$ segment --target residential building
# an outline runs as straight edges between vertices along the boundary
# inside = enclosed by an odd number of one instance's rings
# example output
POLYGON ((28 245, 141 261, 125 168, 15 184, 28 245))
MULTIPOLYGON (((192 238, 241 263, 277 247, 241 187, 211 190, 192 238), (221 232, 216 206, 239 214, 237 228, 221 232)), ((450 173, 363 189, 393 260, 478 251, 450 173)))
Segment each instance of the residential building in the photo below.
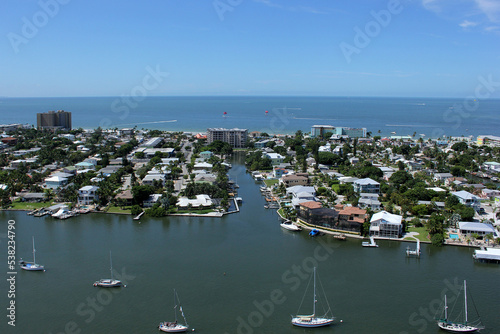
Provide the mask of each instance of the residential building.
POLYGON ((474 208, 475 210, 479 209, 480 203, 480 198, 466 191, 462 190, 463 191, 452 192, 451 194, 457 197, 460 203, 474 208))
POLYGON ((213 155, 214 154, 210 151, 204 151, 200 153, 200 157, 204 160, 209 160, 213 155))
POLYGON ((235 128, 231 129, 219 128, 207 128, 207 143, 210 144, 213 142, 218 140, 224 142, 228 143, 234 148, 242 148, 246 147, 248 135, 248 129, 241 129, 235 128))
POLYGON ((434 176, 434 181, 439 182, 443 182, 447 179, 449 178, 453 178, 453 175, 450 173, 435 173, 434 176))
POLYGON ((402 216, 389 213, 385 211, 382 211, 373 215, 370 224, 369 235, 376 237, 393 238, 397 238, 401 237, 402 233, 402 216))
POLYGON ((68 179, 63 177, 57 176, 51 176, 53 177, 46 178, 45 181, 45 188, 52 189, 56 189, 64 186, 68 183, 68 179))
POLYGON ((211 200, 210 196, 205 194, 200 194, 202 195, 196 195, 196 199, 190 199, 186 197, 180 197, 176 205, 180 208, 187 208, 190 206, 193 208, 198 208, 203 207, 208 208, 212 206, 213 205, 213 201, 211 200))
POLYGON ((147 185, 153 185, 155 181, 160 181, 164 187, 167 176, 167 174, 147 174, 142 180, 142 184, 147 185))
POLYGON ((366 128, 359 128, 341 127, 337 127, 329 125, 314 125, 311 129, 311 137, 323 137, 327 133, 332 133, 333 136, 339 137, 346 136, 350 138, 359 138, 366 137, 367 132, 366 128))
POLYGON ((363 223, 365 222, 366 216, 366 210, 361 209, 357 207, 349 206, 344 206, 339 212, 338 223, 334 225, 334 229, 339 229, 345 231, 353 232, 357 233, 361 233, 363 223))
POLYGON ((465 236, 470 237, 474 234, 476 234, 482 237, 486 235, 491 234, 495 237, 497 237, 497 233, 494 227, 490 224, 474 222, 459 222, 458 224, 461 235, 465 236))
POLYGON ((380 191, 380 183, 379 183, 375 181, 370 178, 366 178, 362 179, 359 179, 353 182, 354 191, 358 193, 373 193, 378 194, 380 191))
POLYGON ((496 146, 500 146, 500 137, 498 136, 487 135, 477 136, 477 145, 485 145, 496 146))
POLYGON ((280 180, 280 182, 285 184, 286 187, 298 186, 299 185, 306 186, 309 182, 308 176, 304 176, 296 174, 286 174, 288 175, 283 175, 280 180))
POLYGON ((275 167, 273 171, 273 176, 278 179, 282 177, 284 175, 288 174, 288 170, 286 168, 276 167, 275 167))
POLYGON ((283 156, 277 153, 265 153, 264 156, 268 157, 271 161, 272 165, 275 166, 280 164, 283 162, 284 158, 283 156))
POLYGON ((381 202, 377 199, 379 198, 379 194, 362 193, 360 194, 360 198, 358 201, 358 206, 362 208, 369 208, 372 210, 378 210, 382 207, 381 202))
POLYGON ((58 110, 57 112, 53 111, 49 111, 48 113, 37 113, 37 129, 42 130, 71 130, 72 128, 71 112, 67 112, 62 110, 58 110))
POLYGON ((97 192, 99 188, 100 187, 94 186, 84 186, 78 190, 78 204, 81 205, 89 205, 93 204, 98 200, 98 196, 97 192))
POLYGON ((153 206, 159 201, 162 196, 162 194, 153 194, 149 195, 148 199, 144 200, 143 203, 143 207, 145 208, 149 208, 153 206))
POLYGON ((127 190, 123 191, 114 198, 124 201, 123 202, 125 203, 123 204, 128 206, 133 204, 133 196, 131 190, 127 190))

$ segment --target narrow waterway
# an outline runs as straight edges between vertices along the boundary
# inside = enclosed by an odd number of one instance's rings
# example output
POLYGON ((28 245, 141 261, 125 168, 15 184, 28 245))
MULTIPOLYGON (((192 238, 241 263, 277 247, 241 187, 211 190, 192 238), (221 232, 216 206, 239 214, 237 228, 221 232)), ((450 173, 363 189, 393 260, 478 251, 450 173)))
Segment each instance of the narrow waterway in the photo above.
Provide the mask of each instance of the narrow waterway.
MULTIPOLYGON (((297 233, 281 230, 276 211, 264 209, 259 187, 241 165, 241 156, 234 160, 230 175, 240 186, 238 195, 244 199, 239 213, 219 218, 198 218, 172 217, 160 219, 142 218, 140 224, 129 216, 98 214, 83 215, 62 221, 50 217, 34 218, 23 212, 0 212, 0 241, 5 278, 8 273, 6 237, 8 220, 14 220, 16 229, 16 255, 29 260, 32 256, 31 239, 35 236, 37 261, 46 266, 46 273, 17 270, 16 279, 16 328, 7 325, 8 285, 5 279, 0 283, 0 291, 3 313, 0 333, 156 333, 159 322, 174 320, 173 289, 177 290, 190 326, 200 333, 381 333, 440 333, 433 319, 445 293, 452 301, 465 278, 486 329, 481 333, 499 333, 500 266, 473 263, 472 249, 456 247, 435 247, 423 244, 421 259, 406 259, 405 250, 409 244, 390 241, 379 241, 380 248, 363 248, 359 240, 340 241, 328 236, 310 238, 306 232, 297 233), (323 289, 338 321, 332 327, 306 330, 294 327, 290 323, 291 315, 298 312, 313 266, 317 266, 323 289), (105 290, 93 287, 93 281, 109 277, 109 250, 113 253, 113 266, 118 277, 127 283, 127 288, 105 290)), ((307 295, 300 313, 312 312, 312 296, 307 295)), ((471 318, 476 315, 471 302, 470 307, 471 318)))

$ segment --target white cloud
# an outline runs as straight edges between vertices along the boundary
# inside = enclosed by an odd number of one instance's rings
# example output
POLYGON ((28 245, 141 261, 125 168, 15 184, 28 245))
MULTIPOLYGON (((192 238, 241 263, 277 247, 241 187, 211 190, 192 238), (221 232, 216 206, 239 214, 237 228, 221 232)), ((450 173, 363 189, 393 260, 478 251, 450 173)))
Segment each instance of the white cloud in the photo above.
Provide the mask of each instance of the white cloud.
POLYGON ((496 0, 474 0, 478 8, 487 16, 490 21, 495 22, 500 22, 500 1, 496 0))
POLYGON ((459 26, 465 29, 467 28, 476 26, 477 24, 478 23, 474 22, 468 20, 464 20, 463 22, 459 24, 459 26))

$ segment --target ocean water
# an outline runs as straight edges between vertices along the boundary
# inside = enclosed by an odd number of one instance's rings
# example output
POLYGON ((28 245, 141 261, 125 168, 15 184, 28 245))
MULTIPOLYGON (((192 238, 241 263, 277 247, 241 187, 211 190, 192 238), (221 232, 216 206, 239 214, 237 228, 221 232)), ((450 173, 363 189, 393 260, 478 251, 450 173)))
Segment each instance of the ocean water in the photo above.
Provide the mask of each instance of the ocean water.
POLYGON ((19 123, 36 124, 36 113, 52 110, 63 110, 72 112, 73 128, 116 128, 131 127, 177 131, 181 130, 198 132, 205 131, 208 127, 244 128, 254 131, 262 131, 274 134, 295 133, 298 129, 308 133, 313 125, 327 125, 353 127, 365 127, 374 135, 410 135, 430 137, 457 136, 498 135, 500 126, 500 99, 477 100, 469 99, 434 98, 314 97, 255 97, 236 96, 234 97, 147 97, 139 101, 123 97, 30 98, 0 98, 0 124, 19 123))

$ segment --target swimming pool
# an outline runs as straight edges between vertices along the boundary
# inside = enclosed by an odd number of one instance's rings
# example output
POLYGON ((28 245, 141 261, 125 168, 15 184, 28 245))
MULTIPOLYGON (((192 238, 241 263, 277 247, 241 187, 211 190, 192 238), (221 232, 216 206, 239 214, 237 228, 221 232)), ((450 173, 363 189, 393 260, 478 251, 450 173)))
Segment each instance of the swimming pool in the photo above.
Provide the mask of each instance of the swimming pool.
POLYGON ((451 239, 459 239, 459 238, 458 234, 453 234, 451 233, 449 234, 451 239))

